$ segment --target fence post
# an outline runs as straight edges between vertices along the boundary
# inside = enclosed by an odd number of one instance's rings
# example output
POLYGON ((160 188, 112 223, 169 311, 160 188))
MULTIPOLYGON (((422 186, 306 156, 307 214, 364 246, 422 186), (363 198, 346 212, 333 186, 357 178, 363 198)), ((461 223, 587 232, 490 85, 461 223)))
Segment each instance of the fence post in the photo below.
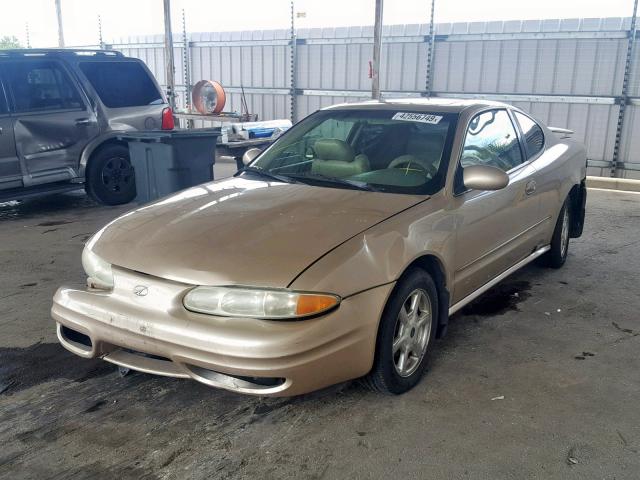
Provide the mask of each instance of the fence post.
POLYGON ((173 39, 171 24, 170 0, 164 0, 163 4, 164 10, 164 25, 165 33, 164 38, 165 60, 166 73, 167 91, 167 96, 170 105, 174 110, 176 106, 175 99, 175 69, 174 62, 173 39))
POLYGON ((435 0, 431 0, 431 11, 429 29, 429 35, 427 55, 426 75, 425 96, 430 97, 432 93, 433 73, 433 59, 435 52, 435 31, 434 20, 435 4, 435 0))
POLYGON ((187 36, 186 25, 185 10, 182 8, 182 31, 183 53, 183 79, 185 86, 185 94, 184 103, 185 109, 190 110, 191 98, 191 72, 190 49, 190 44, 187 36))
POLYGON ((101 15, 98 15, 97 22, 98 20, 98 31, 99 43, 99 47, 102 51, 105 47, 103 39, 102 24, 101 19, 101 15))
POLYGON ((615 177, 618 169, 620 148, 621 139, 626 109, 628 102, 628 87, 630 74, 633 60, 636 37, 636 20, 638 0, 634 0, 633 13, 631 20, 626 56, 622 87, 620 98, 620 105, 618 118, 616 128, 614 148, 610 171, 610 176, 615 177))
POLYGON ((65 46, 63 27, 62 15, 61 8, 61 0, 55 0, 55 6, 57 19, 58 31, 58 48, 64 48, 65 46))
POLYGON ((291 99, 290 104, 291 123, 296 123, 297 119, 297 84, 296 86, 297 78, 296 66, 297 60, 297 40, 295 30, 295 11, 294 0, 291 0, 290 5, 291 12, 290 35, 290 95, 291 99))
POLYGON ((373 55, 373 59, 371 71, 372 83, 372 99, 379 100, 381 96, 379 71, 380 67, 381 46, 383 30, 383 0, 375 0, 375 15, 374 34, 373 55))

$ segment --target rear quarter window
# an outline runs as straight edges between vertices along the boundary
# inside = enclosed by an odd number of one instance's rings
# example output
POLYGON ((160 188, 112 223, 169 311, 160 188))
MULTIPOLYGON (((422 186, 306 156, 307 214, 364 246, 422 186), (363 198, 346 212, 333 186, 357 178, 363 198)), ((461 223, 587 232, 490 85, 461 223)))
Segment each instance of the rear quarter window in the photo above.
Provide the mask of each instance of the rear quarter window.
POLYGON ((528 159, 537 155, 544 147, 544 133, 538 124, 529 117, 518 112, 514 112, 516 118, 521 128, 526 146, 528 155, 528 159))
POLYGON ((138 62, 125 62, 109 61, 107 62, 81 62, 79 67, 97 93, 104 105, 109 108, 119 108, 151 105, 164 103, 160 93, 149 74, 138 62))

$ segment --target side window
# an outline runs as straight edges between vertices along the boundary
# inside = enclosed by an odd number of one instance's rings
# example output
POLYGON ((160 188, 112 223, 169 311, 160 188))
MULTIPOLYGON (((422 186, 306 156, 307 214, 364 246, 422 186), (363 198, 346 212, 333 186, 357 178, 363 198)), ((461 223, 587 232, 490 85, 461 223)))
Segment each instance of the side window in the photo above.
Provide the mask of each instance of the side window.
POLYGON ((13 95, 16 112, 24 112, 82 108, 83 105, 78 92, 61 66, 55 62, 43 60, 35 60, 33 61, 16 62, 8 64, 7 79, 7 84, 13 95))
POLYGON ((466 136, 460 163, 462 167, 474 165, 488 165, 500 168, 505 172, 523 163, 523 159, 515 129, 508 113, 504 110, 493 110, 479 114, 473 118, 469 125, 466 136))
POLYGON ((544 135, 542 130, 539 125, 527 116, 518 112, 513 112, 522 130, 527 149, 528 157, 530 158, 538 154, 544 148, 544 135))

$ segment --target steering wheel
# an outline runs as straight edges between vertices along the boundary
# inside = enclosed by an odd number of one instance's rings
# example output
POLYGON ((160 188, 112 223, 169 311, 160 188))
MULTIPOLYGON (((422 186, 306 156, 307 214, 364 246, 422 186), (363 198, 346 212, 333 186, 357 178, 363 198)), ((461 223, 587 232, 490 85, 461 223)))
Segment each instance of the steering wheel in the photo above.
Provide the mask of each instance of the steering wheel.
POLYGON ((480 147, 473 145, 468 145, 470 146, 465 146, 463 151, 473 151, 477 152, 477 155, 470 155, 468 156, 480 159, 484 156, 486 157, 488 155, 490 158, 489 162, 479 162, 479 164, 488 164, 492 166, 495 166, 504 170, 507 171, 513 167, 509 163, 504 160, 497 154, 489 149, 480 147))
POLYGON ((391 161, 387 168, 394 168, 410 170, 422 172, 427 176, 433 177, 437 172, 434 166, 430 163, 422 160, 413 155, 407 154, 398 157, 391 161))

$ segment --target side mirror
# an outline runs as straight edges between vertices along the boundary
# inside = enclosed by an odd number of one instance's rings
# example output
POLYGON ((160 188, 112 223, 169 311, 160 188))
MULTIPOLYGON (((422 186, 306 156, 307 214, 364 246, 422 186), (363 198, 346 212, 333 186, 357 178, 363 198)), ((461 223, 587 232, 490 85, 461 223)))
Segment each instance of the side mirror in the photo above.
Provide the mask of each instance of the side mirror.
POLYGON ((478 190, 483 190, 487 191, 492 190, 499 190, 506 187, 509 183, 509 176, 503 171, 496 167, 485 165, 473 165, 463 168, 463 181, 464 185, 467 189, 478 190))
POLYGON ((246 166, 250 164, 261 152, 261 149, 255 148, 251 148, 246 151, 243 155, 242 159, 242 163, 246 166))

